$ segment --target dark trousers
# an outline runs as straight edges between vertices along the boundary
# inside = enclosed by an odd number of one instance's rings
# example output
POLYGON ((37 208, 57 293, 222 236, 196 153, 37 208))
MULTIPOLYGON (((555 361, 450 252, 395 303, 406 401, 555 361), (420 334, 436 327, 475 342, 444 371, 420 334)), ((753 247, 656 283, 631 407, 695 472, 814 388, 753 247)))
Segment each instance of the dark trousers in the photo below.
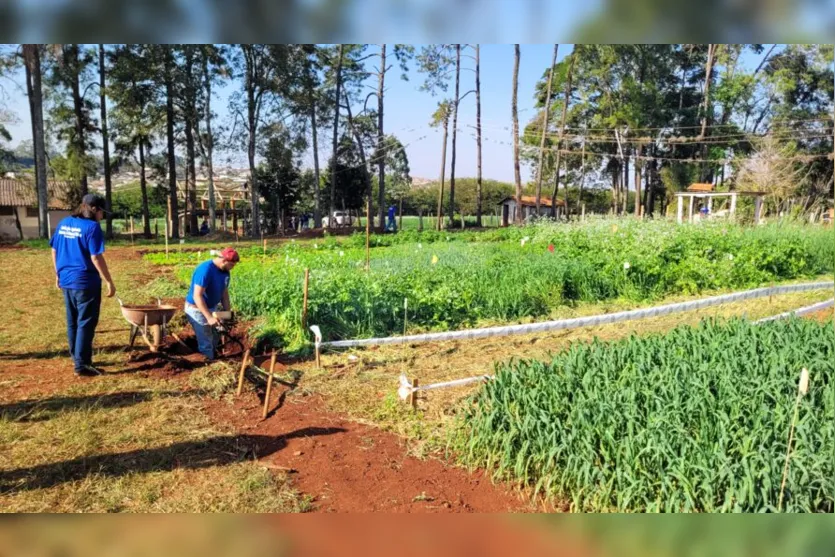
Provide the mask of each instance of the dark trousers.
POLYGON ((69 347, 76 371, 87 365, 92 365, 92 350, 94 334, 98 322, 101 302, 101 287, 92 289, 64 289, 69 347))

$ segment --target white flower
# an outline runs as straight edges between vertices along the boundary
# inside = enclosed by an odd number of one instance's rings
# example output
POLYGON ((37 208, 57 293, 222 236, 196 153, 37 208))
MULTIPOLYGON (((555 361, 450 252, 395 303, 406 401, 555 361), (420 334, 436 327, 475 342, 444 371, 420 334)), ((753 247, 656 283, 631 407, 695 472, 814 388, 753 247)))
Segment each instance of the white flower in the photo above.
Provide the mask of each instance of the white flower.
POLYGON ((530 240, 530 236, 526 236, 521 239, 521 246, 524 247, 526 243, 530 240))
POLYGON ((422 243, 418 243, 418 246, 417 244, 418 249, 422 249, 422 243))
POLYGON ((624 262, 623 266, 624 270, 626 270, 630 269, 631 265, 628 261, 626 262, 624 262))
POLYGON ((318 244, 316 243, 314 243, 314 249, 318 249, 318 244))
POLYGON ((734 258, 733 254, 728 254, 728 257, 727 255, 728 260, 733 261, 734 259, 734 258))
POLYGON ((344 251, 339 251, 339 256, 342 257, 344 256, 344 251))

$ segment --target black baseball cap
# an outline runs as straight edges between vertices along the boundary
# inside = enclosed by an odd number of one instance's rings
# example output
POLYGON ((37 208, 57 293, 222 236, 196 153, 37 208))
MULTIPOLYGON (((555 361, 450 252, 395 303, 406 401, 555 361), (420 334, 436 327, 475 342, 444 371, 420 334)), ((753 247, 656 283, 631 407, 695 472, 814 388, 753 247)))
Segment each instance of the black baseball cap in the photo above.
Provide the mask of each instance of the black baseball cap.
POLYGON ((100 209, 106 213, 110 213, 105 208, 106 206, 105 199, 100 195, 93 193, 89 193, 84 195, 82 199, 82 203, 91 207, 95 209, 100 209))

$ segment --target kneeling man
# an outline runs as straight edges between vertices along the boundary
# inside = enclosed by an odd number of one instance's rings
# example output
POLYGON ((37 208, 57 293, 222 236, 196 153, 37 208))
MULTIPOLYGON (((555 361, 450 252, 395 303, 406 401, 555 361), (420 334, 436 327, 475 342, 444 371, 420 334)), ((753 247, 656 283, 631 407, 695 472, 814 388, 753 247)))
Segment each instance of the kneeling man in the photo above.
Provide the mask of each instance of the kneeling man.
POLYGON ((232 248, 225 248, 219 256, 198 265, 192 276, 190 288, 185 302, 185 312, 188 319, 195 332, 199 352, 205 356, 207 360, 214 360, 217 343, 215 329, 218 321, 211 313, 218 310, 229 311, 230 307, 228 288, 230 281, 230 272, 240 260, 238 253, 232 248))

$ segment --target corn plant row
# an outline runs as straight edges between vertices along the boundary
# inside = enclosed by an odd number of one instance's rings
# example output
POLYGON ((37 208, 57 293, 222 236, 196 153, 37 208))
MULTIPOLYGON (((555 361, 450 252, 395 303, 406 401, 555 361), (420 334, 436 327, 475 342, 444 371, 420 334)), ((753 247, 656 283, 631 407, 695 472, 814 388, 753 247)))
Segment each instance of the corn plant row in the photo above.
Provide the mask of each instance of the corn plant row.
POLYGON ((835 496, 832 448, 835 444, 835 349, 833 325, 794 318, 755 325, 742 320, 704 321, 697 327, 679 327, 666 334, 576 345, 547 361, 514 361, 498 366, 495 380, 485 385, 465 412, 455 444, 461 457, 471 466, 485 466, 499 477, 515 479, 556 500, 568 501, 576 511, 691 511, 695 512, 776 511, 789 431, 801 368, 808 368, 812 378, 808 394, 802 398, 783 510, 833 512, 835 496))

